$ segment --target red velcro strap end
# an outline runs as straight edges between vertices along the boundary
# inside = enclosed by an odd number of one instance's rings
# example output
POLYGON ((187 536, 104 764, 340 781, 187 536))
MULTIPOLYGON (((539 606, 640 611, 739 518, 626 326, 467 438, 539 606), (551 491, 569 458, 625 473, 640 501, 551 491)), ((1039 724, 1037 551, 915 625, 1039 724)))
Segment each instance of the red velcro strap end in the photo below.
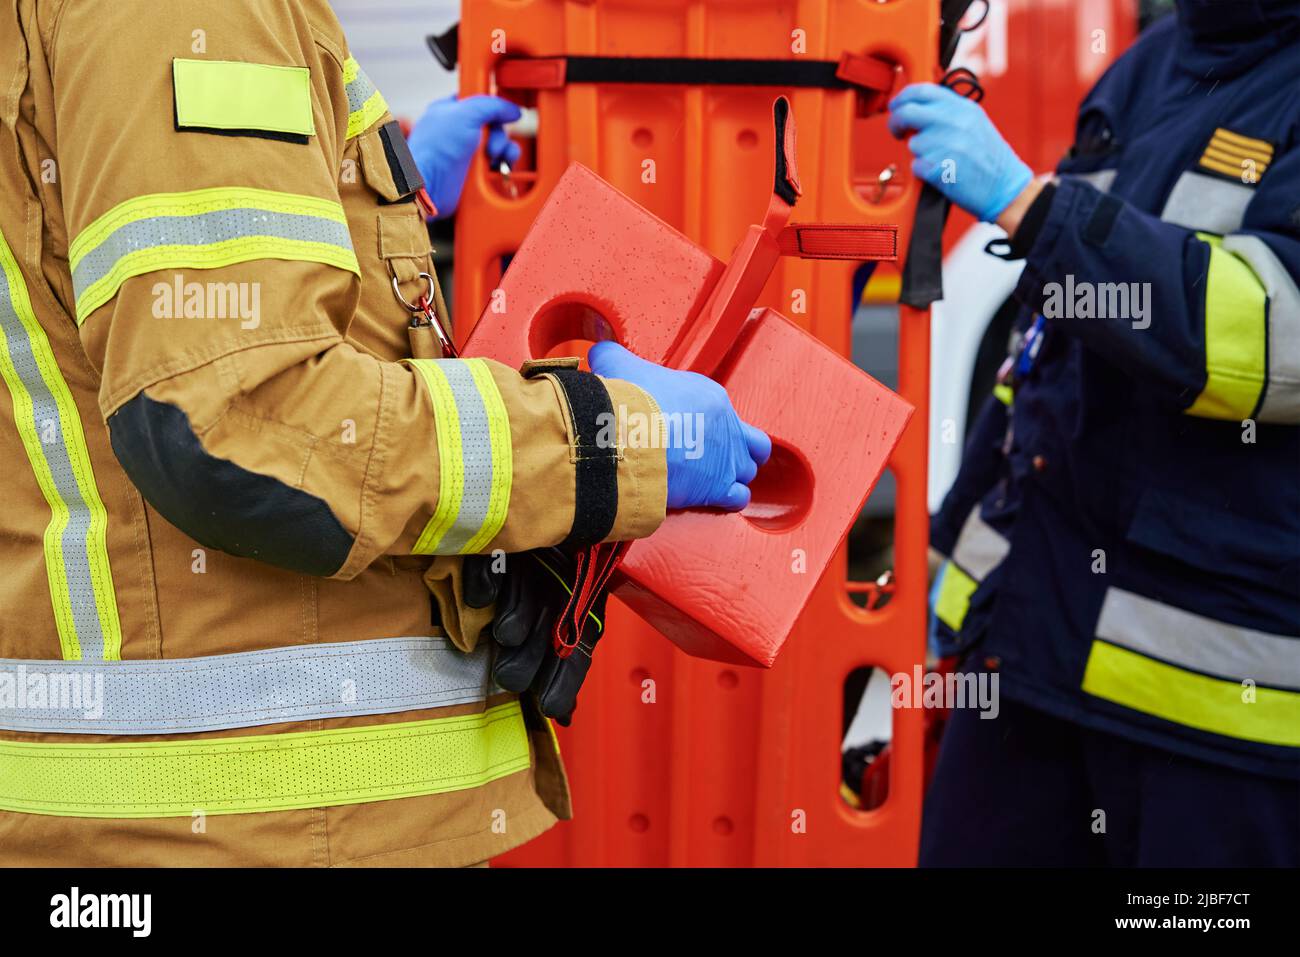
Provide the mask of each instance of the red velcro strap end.
POLYGON ((506 89, 557 89, 565 87, 567 73, 567 59, 562 57, 554 58, 527 58, 502 60, 496 67, 496 81, 499 88, 506 89))
POLYGON ((898 227, 893 225, 833 224, 795 224, 784 228, 778 236, 778 245, 782 255, 811 259, 874 261, 896 260, 898 253, 898 227))
POLYGON ((877 57, 849 52, 845 52, 840 59, 835 75, 843 81, 870 91, 886 94, 892 91, 898 72, 895 64, 877 57))

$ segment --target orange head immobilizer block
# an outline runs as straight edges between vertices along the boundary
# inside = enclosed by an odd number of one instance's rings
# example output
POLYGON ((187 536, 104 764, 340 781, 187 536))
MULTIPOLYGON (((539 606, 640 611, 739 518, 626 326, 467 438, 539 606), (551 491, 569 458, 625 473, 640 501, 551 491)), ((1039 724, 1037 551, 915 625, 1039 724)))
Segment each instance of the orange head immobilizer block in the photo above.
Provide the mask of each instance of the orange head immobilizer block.
POLYGON ((752 503, 739 515, 701 509, 672 512, 657 533, 630 548, 615 580, 615 594, 690 655, 770 667, 819 580, 875 484, 913 411, 910 405, 777 312, 753 306, 780 255, 863 260, 895 258, 896 230, 890 226, 786 225, 799 191, 788 102, 780 97, 775 108, 777 153, 775 187, 763 224, 752 226, 726 265, 579 164, 570 165, 545 204, 461 352, 515 364, 552 355, 566 342, 612 338, 647 360, 709 375, 725 386, 740 417, 771 435, 774 453, 752 484, 752 503))

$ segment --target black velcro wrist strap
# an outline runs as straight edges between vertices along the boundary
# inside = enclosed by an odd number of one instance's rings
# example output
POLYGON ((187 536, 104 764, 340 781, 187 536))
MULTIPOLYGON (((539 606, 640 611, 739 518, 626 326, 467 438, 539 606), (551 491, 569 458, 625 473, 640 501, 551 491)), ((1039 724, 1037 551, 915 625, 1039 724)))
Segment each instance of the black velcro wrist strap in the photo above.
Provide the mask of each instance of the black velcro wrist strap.
POLYGON ((1108 194, 1102 194, 1083 231, 1083 239, 1091 245, 1099 247, 1105 246, 1117 219, 1124 206, 1122 201, 1108 194))
POLYGON ((567 398, 575 444, 575 507, 572 528, 560 547, 566 550, 585 548, 605 540, 613 529, 618 507, 618 499, 616 430, 608 428, 616 421, 611 399, 604 384, 596 375, 572 369, 538 369, 525 372, 526 376, 544 373, 551 376, 562 388, 567 398))
POLYGON ((403 135, 398 121, 394 120, 381 127, 379 132, 383 145, 386 159, 393 177, 396 189, 402 201, 407 200, 425 186, 414 157, 403 135))

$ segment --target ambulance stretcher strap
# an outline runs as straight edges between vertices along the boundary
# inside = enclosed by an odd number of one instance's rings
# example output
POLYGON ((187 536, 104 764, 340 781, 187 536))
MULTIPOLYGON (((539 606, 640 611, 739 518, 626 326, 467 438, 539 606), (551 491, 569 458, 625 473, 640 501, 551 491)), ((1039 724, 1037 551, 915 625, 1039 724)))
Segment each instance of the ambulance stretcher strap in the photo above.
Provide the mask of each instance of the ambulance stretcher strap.
POLYGON ((840 60, 796 60, 719 58, 579 56, 506 59, 497 66, 496 83, 502 89, 559 89, 567 84, 584 83, 757 86, 833 89, 857 88, 884 95, 892 90, 898 72, 895 63, 873 56, 845 53, 840 60))

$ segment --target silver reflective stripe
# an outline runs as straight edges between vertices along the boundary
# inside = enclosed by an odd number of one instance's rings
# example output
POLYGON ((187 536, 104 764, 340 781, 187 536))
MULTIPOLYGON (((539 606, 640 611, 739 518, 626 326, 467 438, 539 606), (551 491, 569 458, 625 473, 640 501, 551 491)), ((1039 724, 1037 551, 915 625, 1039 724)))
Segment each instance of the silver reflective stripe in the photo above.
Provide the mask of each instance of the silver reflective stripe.
POLYGON ((353 249, 347 224, 324 217, 303 214, 278 212, 256 208, 232 208, 209 211, 192 215, 160 216, 125 222, 81 258, 73 272, 73 284, 77 298, 81 299, 88 288, 109 274, 119 260, 136 251, 167 246, 204 246, 239 239, 254 237, 325 243, 349 252, 353 249))
POLYGON ((1010 549, 1010 543, 983 520, 980 515, 980 506, 976 505, 966 519, 953 551, 952 560, 975 580, 981 581, 1004 560, 1010 549))
POLYGON ((1118 169, 1107 169, 1085 173, 1074 173, 1062 174, 1063 176, 1081 180, 1088 183, 1101 192, 1108 193, 1112 187, 1117 175, 1118 169))
POLYGON ((104 662, 0 659, 0 728, 11 731, 60 733, 159 734, 212 731, 290 721, 390 713, 483 701, 497 690, 490 680, 489 642, 483 642, 475 652, 466 655, 442 637, 407 637, 297 646, 198 658, 104 662))
POLYGON ((1222 235, 1238 230, 1243 222, 1246 209, 1254 196, 1253 187, 1187 170, 1179 178, 1170 193, 1160 217, 1163 221, 1195 230, 1222 235))
POLYGON ((457 408, 464 473, 464 485, 459 511, 453 524, 436 547, 439 554, 459 554, 483 526, 488 516, 493 485, 492 443, 489 420, 482 396, 466 363, 456 360, 437 360, 438 365, 450 385, 457 408))
POLYGON ((1222 248, 1239 256, 1246 261, 1268 293, 1268 377, 1265 395, 1258 414, 1259 421, 1292 424, 1300 422, 1300 292, 1295 279, 1264 241, 1255 236, 1242 234, 1224 237, 1222 248))
MULTIPOLYGON (((11 395, 15 423, 52 513, 45 535, 45 553, 53 606, 66 654, 69 641, 74 638, 83 659, 98 659, 119 654, 120 636, 115 604, 105 609, 110 621, 102 621, 94 583, 97 574, 106 603, 115 601, 110 573, 103 539, 107 516, 89 470, 89 455, 79 421, 66 421, 78 413, 45 333, 36 320, 25 288, 15 288, 23 279, 7 242, 0 235, 0 333, 4 340, 3 374, 11 395), (68 443, 80 443, 79 456, 85 463, 82 479, 93 501, 87 501, 68 443), (25 325, 18 309, 23 310, 31 325, 25 325), (55 538, 58 548, 50 548, 55 538)), ((17 608, 8 608, 6 615, 21 614, 17 608)))
POLYGON ((377 88, 363 70, 358 65, 356 77, 345 85, 345 90, 348 102, 349 113, 354 113, 361 109, 370 98, 377 92, 377 88))
POLYGON ((1116 588, 1109 588, 1106 594, 1096 629, 1097 637, 1177 666, 1210 675, 1235 680, 1249 679, 1265 686, 1300 691, 1300 636, 1275 635, 1218 621, 1116 588))

